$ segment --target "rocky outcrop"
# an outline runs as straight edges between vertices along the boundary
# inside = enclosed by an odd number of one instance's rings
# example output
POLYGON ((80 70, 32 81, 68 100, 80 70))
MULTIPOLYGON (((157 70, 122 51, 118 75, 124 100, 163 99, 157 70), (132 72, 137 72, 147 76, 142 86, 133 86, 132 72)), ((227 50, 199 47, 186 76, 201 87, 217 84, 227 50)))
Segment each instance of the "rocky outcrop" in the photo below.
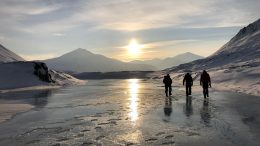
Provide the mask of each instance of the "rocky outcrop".
POLYGON ((34 62, 34 74, 39 77, 39 79, 43 81, 51 83, 49 82, 54 82, 56 81, 52 80, 51 74, 49 74, 49 72, 48 68, 46 64, 41 62, 34 62))

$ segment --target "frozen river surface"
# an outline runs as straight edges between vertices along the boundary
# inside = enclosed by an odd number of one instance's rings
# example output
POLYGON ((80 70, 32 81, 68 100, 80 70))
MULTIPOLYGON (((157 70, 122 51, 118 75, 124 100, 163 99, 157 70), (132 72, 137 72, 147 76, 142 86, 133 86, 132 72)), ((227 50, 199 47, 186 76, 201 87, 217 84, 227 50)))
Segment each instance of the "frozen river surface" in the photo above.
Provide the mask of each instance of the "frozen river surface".
MULTIPOLYGON (((31 91, 0 94, 0 102, 21 103, 30 105, 35 107, 28 111, 18 114, 11 119, 7 121, 0 123, 0 145, 20 145, 35 145, 39 146, 51 145, 55 146, 64 145, 169 145, 184 146, 189 145, 200 146, 204 145, 217 146, 256 146, 260 145, 260 97, 230 92, 215 92, 211 93, 209 99, 204 100, 200 92, 196 92, 190 97, 186 98, 182 87, 173 87, 173 97, 167 99, 164 95, 164 90, 160 82, 145 80, 130 79, 130 80, 91 80, 84 86, 70 87, 52 90, 31 91)), ((0 111, 0 116, 6 114, 0 111)))

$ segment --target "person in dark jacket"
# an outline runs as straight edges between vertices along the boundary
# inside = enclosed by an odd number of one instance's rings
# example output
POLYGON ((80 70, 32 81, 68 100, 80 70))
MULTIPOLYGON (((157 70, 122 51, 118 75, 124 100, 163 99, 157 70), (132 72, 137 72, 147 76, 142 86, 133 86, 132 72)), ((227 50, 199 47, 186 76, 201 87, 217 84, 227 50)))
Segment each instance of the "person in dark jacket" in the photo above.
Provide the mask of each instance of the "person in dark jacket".
POLYGON ((172 80, 173 79, 171 79, 169 74, 166 75, 168 76, 164 76, 163 82, 165 86, 165 93, 168 98, 168 94, 170 97, 172 95, 171 91, 172 93, 172 86, 171 88, 172 80), (169 91, 169 95, 168 93, 169 91))
POLYGON ((204 98, 209 97, 208 88, 211 87, 211 80, 209 75, 204 69, 202 75, 201 73, 200 84, 203 88, 203 92, 204 98))
POLYGON ((183 85, 184 85, 186 81, 186 96, 191 95, 191 88, 193 84, 193 79, 190 73, 187 73, 184 77, 183 81, 183 85))

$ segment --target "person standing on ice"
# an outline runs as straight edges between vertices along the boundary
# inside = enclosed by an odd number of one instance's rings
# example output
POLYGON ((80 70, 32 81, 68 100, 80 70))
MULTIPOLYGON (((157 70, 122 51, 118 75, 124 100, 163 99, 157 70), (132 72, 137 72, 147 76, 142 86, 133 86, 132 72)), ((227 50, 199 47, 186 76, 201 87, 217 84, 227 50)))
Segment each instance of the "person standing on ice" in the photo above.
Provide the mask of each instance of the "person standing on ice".
POLYGON ((172 95, 171 91, 172 93, 172 86, 171 88, 172 80, 173 79, 171 79, 169 74, 166 75, 168 76, 164 76, 163 82, 165 86, 165 93, 168 98, 168 94, 170 97, 172 95))
POLYGON ((191 75, 192 74, 188 73, 184 76, 183 82, 183 86, 184 85, 186 81, 186 96, 191 95, 191 88, 193 84, 193 80, 191 75))
POLYGON ((204 69, 202 75, 201 73, 200 84, 203 88, 203 92, 204 98, 209 97, 208 88, 211 87, 211 80, 209 75, 204 69))

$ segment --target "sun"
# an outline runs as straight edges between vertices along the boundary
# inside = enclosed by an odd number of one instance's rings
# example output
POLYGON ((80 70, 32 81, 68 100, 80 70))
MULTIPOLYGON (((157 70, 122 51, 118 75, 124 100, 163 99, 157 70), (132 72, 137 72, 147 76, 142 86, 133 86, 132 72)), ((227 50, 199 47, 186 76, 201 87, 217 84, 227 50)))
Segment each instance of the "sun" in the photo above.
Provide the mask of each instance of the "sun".
POLYGON ((138 56, 139 55, 141 50, 143 47, 144 46, 140 45, 136 39, 131 39, 131 40, 127 47, 126 47, 128 50, 129 55, 132 57, 138 56))

